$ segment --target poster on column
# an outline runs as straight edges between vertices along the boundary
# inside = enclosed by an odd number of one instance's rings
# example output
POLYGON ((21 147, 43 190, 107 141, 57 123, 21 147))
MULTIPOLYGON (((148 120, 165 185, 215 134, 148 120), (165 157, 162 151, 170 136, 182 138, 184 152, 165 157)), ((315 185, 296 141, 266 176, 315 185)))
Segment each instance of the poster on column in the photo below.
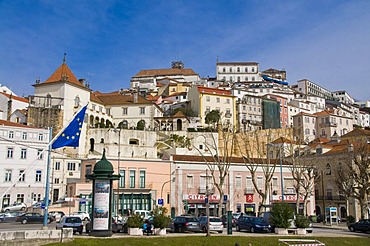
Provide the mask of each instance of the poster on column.
POLYGON ((94 217, 93 224, 93 229, 96 230, 108 230, 109 228, 109 208, 110 186, 110 181, 108 180, 96 180, 95 183, 94 204, 93 219, 94 217))

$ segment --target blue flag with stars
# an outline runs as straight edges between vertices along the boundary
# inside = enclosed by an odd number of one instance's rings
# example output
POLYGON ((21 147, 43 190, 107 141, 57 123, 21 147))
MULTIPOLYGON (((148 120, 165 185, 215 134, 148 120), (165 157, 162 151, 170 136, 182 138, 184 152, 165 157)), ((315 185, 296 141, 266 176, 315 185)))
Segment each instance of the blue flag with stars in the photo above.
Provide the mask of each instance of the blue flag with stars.
POLYGON ((66 146, 73 147, 78 147, 79 145, 79 141, 83 123, 86 109, 88 105, 86 105, 78 112, 74 118, 59 136, 53 143, 52 145, 52 149, 55 149, 66 146))

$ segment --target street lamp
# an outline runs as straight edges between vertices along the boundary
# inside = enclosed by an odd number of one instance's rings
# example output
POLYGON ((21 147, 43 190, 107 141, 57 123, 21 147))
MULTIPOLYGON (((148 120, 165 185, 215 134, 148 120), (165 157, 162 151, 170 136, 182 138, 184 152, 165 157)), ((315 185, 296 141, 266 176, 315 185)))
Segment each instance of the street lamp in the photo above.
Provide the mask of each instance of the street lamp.
POLYGON ((114 128, 114 132, 118 132, 119 139, 118 140, 118 165, 117 169, 118 169, 117 173, 119 177, 118 181, 117 194, 118 192, 117 199, 116 209, 117 219, 118 219, 119 210, 120 194, 121 177, 120 174, 120 158, 121 152, 120 148, 121 142, 121 129, 122 129, 120 124, 119 123, 118 128, 114 128))
MULTIPOLYGON (((284 202, 284 185, 283 178, 282 163, 282 151, 284 154, 283 148, 283 144, 281 144, 280 147, 279 151, 280 165, 280 172, 281 186, 282 202, 284 202)), ((298 197, 297 198, 298 200, 298 197)))
POLYGON ((175 177, 173 177, 173 178, 163 183, 161 189, 161 199, 165 199, 163 197, 163 191, 165 184, 166 184, 172 181, 173 182, 175 182, 175 177))

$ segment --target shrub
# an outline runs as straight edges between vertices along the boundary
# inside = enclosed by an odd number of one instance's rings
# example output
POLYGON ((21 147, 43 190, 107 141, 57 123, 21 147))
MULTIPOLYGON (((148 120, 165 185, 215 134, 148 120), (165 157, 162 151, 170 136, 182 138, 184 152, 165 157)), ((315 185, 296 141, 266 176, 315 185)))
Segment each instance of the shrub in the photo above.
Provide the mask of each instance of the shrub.
POLYGON ((165 228, 171 223, 171 218, 165 214, 169 211, 168 210, 166 207, 157 207, 159 208, 155 208, 153 212, 153 224, 154 228, 164 229, 165 228))
POLYGON ((295 219, 295 224, 297 228, 308 228, 310 224, 310 222, 308 218, 303 215, 297 215, 295 219))
POLYGON ((128 218, 127 223, 127 227, 132 228, 142 228, 143 224, 143 219, 140 214, 134 214, 128 218))
POLYGON ((347 223, 354 223, 355 221, 355 217, 351 215, 350 215, 348 216, 347 217, 347 223))
POLYGON ((293 218, 294 214, 293 208, 288 204, 284 202, 280 202, 278 203, 274 203, 273 207, 272 205, 271 216, 270 221, 275 228, 288 228, 290 225, 290 220, 293 218))

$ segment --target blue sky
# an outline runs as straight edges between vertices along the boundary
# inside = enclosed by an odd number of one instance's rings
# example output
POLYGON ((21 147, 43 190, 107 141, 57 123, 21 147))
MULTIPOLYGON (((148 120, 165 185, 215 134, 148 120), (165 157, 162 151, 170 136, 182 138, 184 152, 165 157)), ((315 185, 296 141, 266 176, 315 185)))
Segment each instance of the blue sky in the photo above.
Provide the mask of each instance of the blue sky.
POLYGON ((297 80, 306 78, 332 91, 339 90, 346 90, 357 100, 370 100, 370 1, 341 1, 337 0, 309 1, 289 0, 285 1, 265 0, 235 1, 231 0, 175 1, 161 1, 67 0, 63 1, 49 0, 0 0, 0 83, 7 86, 20 96, 32 95, 34 83, 37 77, 44 81, 61 65, 64 53, 67 53, 67 64, 78 78, 85 78, 89 81, 91 89, 107 92, 129 87, 130 78, 142 69, 170 68, 171 61, 182 60, 187 68, 191 68, 201 76, 215 76, 217 58, 224 62, 233 61, 258 62, 261 70, 272 68, 287 70, 287 81, 293 85, 297 80))

